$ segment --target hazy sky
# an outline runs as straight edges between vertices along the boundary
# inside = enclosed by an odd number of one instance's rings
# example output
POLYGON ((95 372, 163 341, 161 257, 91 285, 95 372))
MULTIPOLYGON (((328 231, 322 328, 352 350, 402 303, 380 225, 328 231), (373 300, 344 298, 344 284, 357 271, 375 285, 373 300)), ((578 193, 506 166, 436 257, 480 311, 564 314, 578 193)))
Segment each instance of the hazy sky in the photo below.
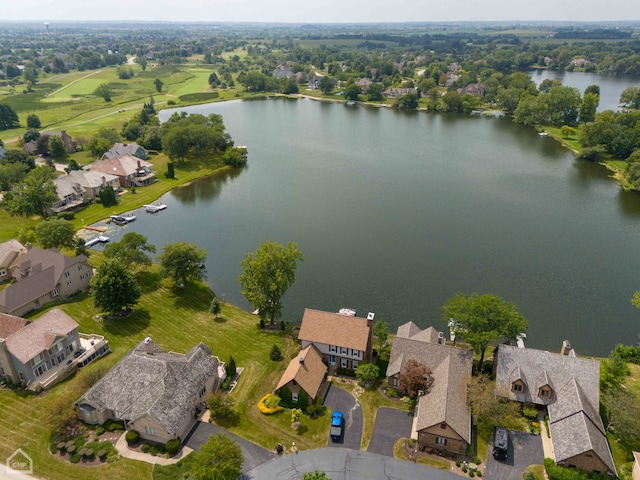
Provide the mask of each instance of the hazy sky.
POLYGON ((534 1, 512 0, 266 0, 0 0, 0 20, 33 20, 54 22, 61 20, 115 20, 237 22, 307 22, 328 23, 431 21, 449 21, 472 20, 482 21, 539 20, 588 21, 613 20, 640 20, 640 0, 542 0, 534 1))

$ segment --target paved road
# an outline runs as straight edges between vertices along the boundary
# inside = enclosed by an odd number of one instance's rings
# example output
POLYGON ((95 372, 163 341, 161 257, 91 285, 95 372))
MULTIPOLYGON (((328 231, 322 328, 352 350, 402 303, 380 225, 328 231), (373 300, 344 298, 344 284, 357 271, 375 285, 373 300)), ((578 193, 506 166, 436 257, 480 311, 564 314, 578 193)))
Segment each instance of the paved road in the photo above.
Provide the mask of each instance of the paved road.
POLYGON ((365 452, 344 448, 327 448, 315 450, 305 450, 296 455, 288 455, 274 459, 244 474, 243 479, 248 480, 301 480, 304 474, 317 470, 326 473, 328 478, 335 480, 458 480, 463 478, 450 472, 435 469, 410 462, 398 460, 369 452, 365 452))
POLYGON ((198 421, 195 426, 187 437, 185 445, 194 450, 199 451, 201 445, 207 441, 210 435, 214 435, 220 433, 225 433, 233 440, 238 443, 242 451, 244 461, 243 472, 247 472, 268 461, 276 457, 275 453, 235 435, 220 427, 210 423, 198 421))
POLYGON ((368 451, 382 455, 393 457, 393 446, 398 439, 404 437, 410 437, 413 419, 413 415, 409 412, 391 408, 379 408, 376 415, 374 428, 368 451))
POLYGON ((329 437, 327 446, 336 447, 350 448, 356 450, 360 449, 363 427, 363 418, 362 409, 356 398, 350 393, 332 384, 329 388, 328 392, 325 398, 325 405, 329 407, 332 411, 339 411, 343 412, 345 420, 345 429, 343 437, 340 442, 332 442, 329 437))
POLYGON ((543 464, 544 455, 541 437, 524 432, 509 431, 509 437, 508 458, 504 461, 498 461, 492 458, 491 440, 488 453, 485 478, 493 480, 520 480, 523 472, 526 467, 533 464, 543 464))

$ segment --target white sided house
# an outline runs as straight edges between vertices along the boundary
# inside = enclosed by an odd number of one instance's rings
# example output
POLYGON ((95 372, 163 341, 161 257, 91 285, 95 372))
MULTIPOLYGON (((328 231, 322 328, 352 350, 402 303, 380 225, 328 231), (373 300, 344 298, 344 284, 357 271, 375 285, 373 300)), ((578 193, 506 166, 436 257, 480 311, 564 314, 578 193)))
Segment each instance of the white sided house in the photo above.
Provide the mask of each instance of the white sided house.
POLYGON ((305 309, 298 337, 302 344, 302 350, 310 345, 314 345, 322 356, 324 362, 328 364, 331 369, 340 368, 356 370, 360 362, 371 362, 372 358, 373 329, 374 313, 369 313, 367 318, 346 315, 338 313, 333 313, 310 309, 305 309))

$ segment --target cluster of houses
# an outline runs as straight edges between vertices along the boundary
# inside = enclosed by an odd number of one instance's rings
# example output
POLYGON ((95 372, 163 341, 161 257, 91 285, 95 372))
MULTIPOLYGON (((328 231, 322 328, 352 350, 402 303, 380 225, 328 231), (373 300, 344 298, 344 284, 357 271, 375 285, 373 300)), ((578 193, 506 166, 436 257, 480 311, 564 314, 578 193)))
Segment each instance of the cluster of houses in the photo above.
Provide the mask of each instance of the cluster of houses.
MULTIPOLYGON (((78 323, 56 308, 31 323, 18 315, 71 292, 65 287, 86 288, 92 270, 82 255, 73 259, 62 256, 53 249, 47 251, 10 241, 0 245, 0 273, 17 281, 0 292, 0 360, 0 374, 30 386, 48 387, 76 368, 109 352, 108 343, 100 336, 78 334, 78 323), (13 295, 14 287, 23 285, 32 281, 34 286, 13 295), (36 293, 29 301, 26 291, 36 293)), ((125 421, 126 429, 135 429, 143 438, 159 442, 186 437, 208 395, 216 392, 226 376, 224 364, 201 342, 184 354, 163 351, 150 338, 146 338, 125 356, 75 403, 79 418, 88 424, 101 424, 110 419, 125 421)), ((616 470, 599 413, 599 361, 577 357, 566 340, 558 353, 503 344, 498 346, 494 356, 496 395, 548 412, 548 425, 556 464, 616 476, 616 470)), ((446 344, 443 334, 432 327, 422 329, 411 321, 397 328, 386 373, 388 387, 404 392, 400 377, 410 360, 428 367, 432 381, 427 389, 419 393, 411 434, 421 448, 464 455, 472 439, 472 418, 467 402, 467 382, 472 373, 473 357, 471 350, 446 344)), ((293 404, 309 404, 327 393, 327 376, 341 369, 355 371, 361 363, 374 361, 373 338, 374 313, 364 318, 355 316, 354 312, 336 313, 305 309, 299 331, 300 351, 288 364, 274 390, 293 404)))
MULTIPOLYGON (((124 189, 134 187, 143 187, 156 181, 156 175, 152 168, 152 164, 147 161, 148 153, 144 148, 135 143, 115 143, 111 149, 103 154, 101 158, 81 170, 71 170, 65 175, 60 176, 53 180, 57 192, 58 198, 48 210, 49 215, 76 209, 94 201, 105 188, 110 187, 116 192, 120 192, 124 189)), ((65 130, 61 132, 43 132, 43 135, 60 137, 68 153, 74 153, 78 147, 65 130)), ((37 155, 37 143, 33 141, 25 144, 23 148, 25 152, 31 155, 37 155)))

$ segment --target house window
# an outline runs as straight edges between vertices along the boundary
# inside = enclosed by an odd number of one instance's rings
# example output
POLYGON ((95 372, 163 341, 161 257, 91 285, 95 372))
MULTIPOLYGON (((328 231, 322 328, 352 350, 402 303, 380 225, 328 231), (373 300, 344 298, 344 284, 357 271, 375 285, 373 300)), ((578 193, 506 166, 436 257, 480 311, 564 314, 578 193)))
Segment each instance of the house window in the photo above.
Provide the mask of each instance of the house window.
POLYGON ((332 365, 336 365, 336 356, 334 355, 329 355, 329 364, 332 365))
POLYGON ((59 295, 59 293, 60 293, 58 288, 56 288, 51 291, 51 296, 54 297, 59 295))
POLYGON ((446 422, 442 422, 440 425, 441 430, 442 429, 446 429, 447 427, 447 426, 446 422))
POLYGON ((347 368, 347 359, 343 358, 341 358, 341 367, 343 368, 347 368))
POLYGON ((0 276, 5 276, 6 274, 6 269, 0 269, 0 276))
POLYGON ((512 391, 517 392, 522 392, 523 390, 523 385, 520 383, 513 383, 512 386, 512 391))
POLYGON ((205 395, 206 391, 206 384, 201 390, 199 394, 200 399, 201 398, 205 395))
POLYGON ((356 370, 358 367, 358 362, 354 360, 353 362, 352 360, 352 366, 353 370, 356 370))
POLYGON ((551 391, 549 389, 545 388, 540 388, 539 392, 539 396, 542 397, 546 398, 550 397, 550 395, 551 391))
POLYGON ((65 271, 64 274, 64 275, 66 278, 70 277, 70 273, 69 271, 65 271))
POLYGON ((155 428, 147 426, 145 426, 145 433, 148 435, 153 436, 157 436, 157 432, 155 428))
POLYGON ((298 403, 299 397, 298 393, 296 393, 292 392, 291 397, 292 402, 297 403, 298 403))
POLYGON ((446 438, 442 437, 437 437, 436 439, 436 443, 437 445, 446 446, 446 438))
POLYGON ((348 355, 348 348, 341 347, 341 355, 348 355))
POLYGON ((31 364, 34 366, 38 364, 43 361, 45 357, 43 352, 41 352, 31 360, 31 364))
POLYGON ((337 351, 337 347, 334 345, 330 345, 329 347, 329 351, 333 353, 336 353, 337 351))
POLYGON ((352 356, 356 358, 360 358, 360 352, 361 351, 353 349, 355 350, 352 351, 352 356))
POLYGON ((24 374, 21 372, 19 372, 19 377, 22 382, 26 381, 25 380, 24 374))
POLYGON ((82 271, 82 265, 78 265, 78 271, 82 271))
POLYGON ((71 285, 72 281, 70 280, 68 280, 67 283, 67 285, 71 285))

